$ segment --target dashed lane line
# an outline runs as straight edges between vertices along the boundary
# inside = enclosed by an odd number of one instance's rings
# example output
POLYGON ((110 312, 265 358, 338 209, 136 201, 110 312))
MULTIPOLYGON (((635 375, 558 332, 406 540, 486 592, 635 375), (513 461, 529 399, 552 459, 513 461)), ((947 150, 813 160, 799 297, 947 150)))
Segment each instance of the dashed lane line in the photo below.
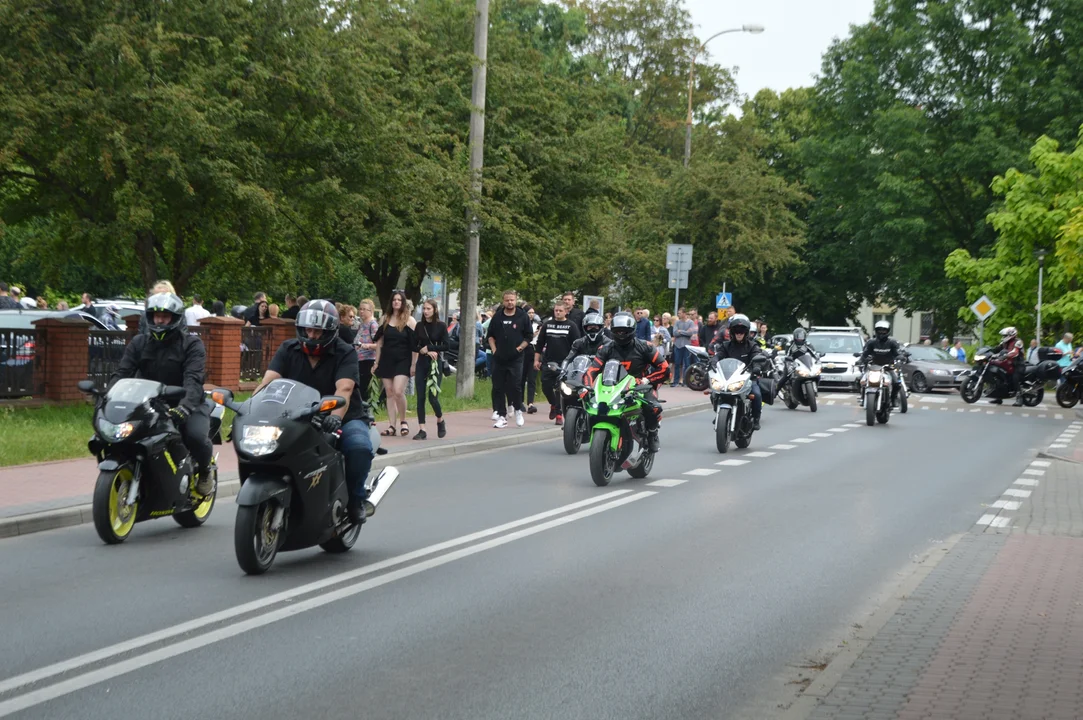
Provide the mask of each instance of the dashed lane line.
POLYGON ((1027 498, 1032 494, 1032 490, 1022 490, 1014 488, 1007 488, 1003 493, 1003 495, 1014 497, 1027 498))
POLYGON ((659 479, 645 484, 648 486, 670 488, 689 482, 687 480, 677 479, 659 479))
POLYGON ((816 433, 810 433, 809 437, 818 438, 825 438, 832 437, 832 433, 818 432, 816 433))
POLYGON ((835 428, 828 428, 827 432, 834 433, 839 433, 848 432, 850 428, 840 427, 835 428))
MULTIPOLYGON (((747 464, 749 464, 750 460, 731 459, 727 459, 714 464, 721 466, 741 466, 747 464)), ((717 470, 712 472, 718 472, 717 470)))
POLYGON ((772 456, 776 453, 773 452, 759 451, 755 451, 744 454, 745 457, 756 458, 764 458, 772 456))
POLYGON ((688 471, 684 472, 683 475, 698 476, 708 476, 713 475, 720 472, 718 469, 698 468, 688 471))
POLYGON ((770 449, 775 450, 787 450, 794 449, 797 445, 785 444, 777 444, 770 446, 770 449))
POLYGON ((1016 480, 1012 483, 1025 486, 1038 486, 1040 481, 1028 478, 1020 478, 1016 480))
POLYGON ((1021 507, 1022 503, 1021 501, 997 500, 999 501, 994 502, 991 507, 1012 511, 1017 510, 1021 507))
POLYGON ((1051 466, 1051 461, 1037 460, 1033 460, 1030 464, 1031 466, 1036 467, 1045 468, 1051 466))
POLYGON ((795 443, 806 444, 811 443, 817 441, 812 438, 797 438, 790 441, 790 442, 795 443))
POLYGON ((1036 476, 1040 477, 1045 475, 1046 471, 1041 469, 1036 469, 1028 468, 1023 471, 1023 475, 1029 475, 1036 476))

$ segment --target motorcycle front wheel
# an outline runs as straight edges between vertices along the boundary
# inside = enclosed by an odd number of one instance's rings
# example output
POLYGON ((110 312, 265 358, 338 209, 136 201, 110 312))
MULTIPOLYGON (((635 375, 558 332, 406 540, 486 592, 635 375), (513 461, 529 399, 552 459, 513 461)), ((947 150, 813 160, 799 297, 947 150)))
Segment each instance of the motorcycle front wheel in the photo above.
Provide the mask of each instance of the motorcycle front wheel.
POLYGON ((239 506, 235 522, 235 553, 240 567, 246 574, 257 575, 266 572, 271 566, 277 554, 279 543, 280 530, 273 530, 271 526, 277 505, 276 501, 270 500, 255 506, 239 506))
POLYGON ((685 372, 683 380, 686 387, 700 393, 707 388, 709 380, 706 368, 702 365, 697 363, 689 366, 685 372))
POLYGON ((1023 402, 1025 406, 1033 408, 1041 404, 1044 397, 1045 390, 1043 386, 1038 386, 1035 392, 1023 394, 1023 402))
POLYGON ((874 426, 876 422, 876 400, 877 396, 873 394, 868 394, 865 398, 866 421, 868 426, 874 426))
POLYGON ((563 434, 563 446, 567 454, 574 455, 578 453, 581 447, 585 420, 585 414, 577 407, 572 407, 567 409, 564 417, 563 434))
POLYGON ((817 412, 817 393, 814 384, 810 384, 805 389, 805 393, 809 408, 812 413, 817 412))
POLYGON ((608 485, 614 475, 614 458, 609 446, 609 432, 605 430, 595 430, 592 436, 589 460, 590 471, 593 482, 600 487, 608 485))
POLYGON ((981 388, 977 377, 970 377, 960 387, 960 393, 964 401, 969 404, 977 402, 981 397, 981 388))
POLYGON ((720 408, 717 413, 715 426, 716 434, 716 447, 719 453, 727 453, 729 445, 729 426, 731 409, 725 408, 720 408))
POLYGON ((905 389, 900 389, 900 400, 899 398, 900 406, 900 414, 906 414, 908 410, 908 403, 907 394, 905 389))
POLYGON ((1068 382, 1064 382, 1057 388, 1055 396, 1056 401, 1059 406, 1066 409, 1070 409, 1076 405, 1079 400, 1078 395, 1074 386, 1068 382))
POLYGON ((128 505, 126 501, 133 475, 131 467, 125 465, 114 471, 104 471, 100 473, 96 482, 92 502, 92 517, 96 532, 106 544, 118 544, 125 541, 133 529, 138 511, 138 502, 128 505))

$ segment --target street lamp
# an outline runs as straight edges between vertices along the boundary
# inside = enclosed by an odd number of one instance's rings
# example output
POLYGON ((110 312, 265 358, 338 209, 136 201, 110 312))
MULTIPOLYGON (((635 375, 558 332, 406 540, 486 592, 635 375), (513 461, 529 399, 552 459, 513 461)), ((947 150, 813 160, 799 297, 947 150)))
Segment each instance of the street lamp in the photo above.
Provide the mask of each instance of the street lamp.
POLYGON ((1034 251, 1034 256, 1038 259, 1039 267, 1039 274, 1036 334, 1037 341, 1039 346, 1041 345, 1041 313, 1042 305, 1043 283, 1044 257, 1049 252, 1045 249, 1040 248, 1034 251))
POLYGON ((709 37, 697 46, 692 56, 690 66, 688 86, 688 99, 684 161, 684 168, 688 167, 690 159, 693 115, 693 105, 692 101, 695 64, 696 56, 703 50, 709 42, 715 38, 728 33, 745 32, 756 34, 763 33, 765 29, 762 25, 753 24, 721 31, 709 37))

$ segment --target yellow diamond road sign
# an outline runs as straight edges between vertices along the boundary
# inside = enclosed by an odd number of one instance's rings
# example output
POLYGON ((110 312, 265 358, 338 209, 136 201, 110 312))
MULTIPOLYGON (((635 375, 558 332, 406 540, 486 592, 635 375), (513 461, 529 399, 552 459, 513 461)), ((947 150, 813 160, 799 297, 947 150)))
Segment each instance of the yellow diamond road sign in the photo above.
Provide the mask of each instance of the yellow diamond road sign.
POLYGON ((969 307, 979 320, 984 321, 995 312, 996 307, 988 297, 984 295, 972 305, 969 307))

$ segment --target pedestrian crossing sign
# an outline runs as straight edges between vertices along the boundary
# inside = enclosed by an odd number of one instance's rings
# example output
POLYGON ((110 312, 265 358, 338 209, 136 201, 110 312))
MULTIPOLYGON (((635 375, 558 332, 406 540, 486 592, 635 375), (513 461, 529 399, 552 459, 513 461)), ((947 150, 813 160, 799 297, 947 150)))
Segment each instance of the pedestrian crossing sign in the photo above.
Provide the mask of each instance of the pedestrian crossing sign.
POLYGON ((716 309, 727 309, 732 307, 732 293, 721 292, 717 294, 716 301, 716 309))

